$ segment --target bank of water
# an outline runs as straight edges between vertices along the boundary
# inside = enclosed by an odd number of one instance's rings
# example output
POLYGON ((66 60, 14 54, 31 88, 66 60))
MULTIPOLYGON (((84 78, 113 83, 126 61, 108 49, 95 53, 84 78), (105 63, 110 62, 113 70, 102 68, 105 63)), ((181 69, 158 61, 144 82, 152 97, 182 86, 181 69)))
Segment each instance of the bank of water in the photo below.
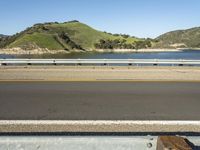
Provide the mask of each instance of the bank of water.
POLYGON ((132 52, 126 53, 99 53, 95 52, 79 53, 61 54, 49 54, 41 55, 0 55, 0 58, 39 58, 48 59, 52 58, 59 59, 98 59, 187 59, 196 60, 200 59, 200 51, 198 50, 183 50, 185 51, 169 52, 155 52, 149 53, 151 52, 145 53, 130 53, 132 52))

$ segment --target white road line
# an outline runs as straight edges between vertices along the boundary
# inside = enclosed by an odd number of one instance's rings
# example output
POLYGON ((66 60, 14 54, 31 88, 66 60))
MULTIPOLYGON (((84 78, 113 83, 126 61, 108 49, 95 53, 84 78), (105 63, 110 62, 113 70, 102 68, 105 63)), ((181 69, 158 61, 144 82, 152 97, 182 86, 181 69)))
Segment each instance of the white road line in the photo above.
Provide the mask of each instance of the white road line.
POLYGON ((114 124, 127 125, 125 124, 130 125, 132 124, 137 125, 191 125, 200 126, 200 121, 179 121, 181 120, 175 121, 169 121, 165 120, 157 121, 144 121, 138 120, 134 121, 130 120, 114 120, 110 121, 104 120, 84 120, 78 121, 70 120, 64 121, 66 120, 0 120, 0 125, 18 125, 22 124, 27 125, 48 125, 52 124, 57 125, 69 125, 67 124, 76 125, 116 125, 114 124))

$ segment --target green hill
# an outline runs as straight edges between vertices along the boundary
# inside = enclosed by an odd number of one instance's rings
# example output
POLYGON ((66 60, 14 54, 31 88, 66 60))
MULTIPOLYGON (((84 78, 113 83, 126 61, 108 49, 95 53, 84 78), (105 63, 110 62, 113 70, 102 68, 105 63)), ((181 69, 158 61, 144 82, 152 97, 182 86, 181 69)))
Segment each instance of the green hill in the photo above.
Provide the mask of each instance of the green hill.
POLYGON ((60 23, 54 22, 39 24, 35 24, 34 26, 30 27, 23 31, 12 36, 6 36, 0 35, 0 48, 14 48, 19 47, 24 50, 40 49, 57 50, 75 51, 76 50, 86 51, 90 51, 98 49, 132 49, 155 48, 200 48, 200 27, 190 29, 186 30, 180 30, 169 32, 160 36, 155 39, 141 39, 127 35, 123 34, 113 34, 96 30, 85 24, 81 23, 77 21, 68 21, 70 22, 60 23))
POLYGON ((69 50, 67 51, 76 50, 84 50, 82 51, 92 50, 96 49, 96 45, 102 40, 107 41, 112 41, 117 40, 124 43, 124 45, 133 44, 134 42, 141 41, 137 38, 124 35, 114 35, 109 33, 98 31, 92 28, 85 24, 81 23, 77 21, 71 21, 69 22, 61 23, 53 22, 51 23, 37 24, 23 31, 5 39, 3 42, 0 42, 0 47, 3 48, 12 48, 19 47, 26 50, 27 49, 31 50, 29 49, 45 48, 51 50, 69 50))
POLYGON ((155 45, 155 47, 168 48, 200 48, 200 27, 195 27, 197 28, 193 28, 185 30, 180 30, 169 32, 160 36, 157 38, 155 39, 159 42, 155 45))

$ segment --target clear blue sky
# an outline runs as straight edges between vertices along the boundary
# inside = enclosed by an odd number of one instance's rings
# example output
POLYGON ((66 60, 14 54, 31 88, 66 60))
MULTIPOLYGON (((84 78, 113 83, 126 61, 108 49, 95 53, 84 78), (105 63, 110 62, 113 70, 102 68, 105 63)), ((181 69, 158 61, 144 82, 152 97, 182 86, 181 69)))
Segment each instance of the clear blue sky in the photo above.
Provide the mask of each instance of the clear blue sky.
POLYGON ((93 27, 99 30, 115 33, 124 33, 140 37, 155 37, 165 32, 172 30, 189 28, 193 27, 200 26, 200 0, 0 0, 0 34, 13 34, 17 32, 23 31, 26 27, 31 26, 36 23, 51 22, 57 21, 62 22, 76 19, 93 27))

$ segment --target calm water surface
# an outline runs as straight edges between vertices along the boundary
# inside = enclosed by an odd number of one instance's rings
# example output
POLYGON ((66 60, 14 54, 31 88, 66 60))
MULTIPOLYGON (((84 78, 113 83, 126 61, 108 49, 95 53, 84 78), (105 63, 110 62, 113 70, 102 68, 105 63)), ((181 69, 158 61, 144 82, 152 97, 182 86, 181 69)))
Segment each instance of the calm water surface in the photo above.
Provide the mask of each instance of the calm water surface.
POLYGON ((96 53, 92 52, 84 53, 75 53, 67 54, 41 55, 17 55, 19 56, 13 55, 0 55, 0 58, 42 58, 46 59, 49 58, 66 59, 70 59, 68 58, 75 59, 79 59, 77 58, 84 59, 200 59, 200 51, 196 50, 183 50, 185 51, 175 52, 161 52, 143 53, 96 53))

